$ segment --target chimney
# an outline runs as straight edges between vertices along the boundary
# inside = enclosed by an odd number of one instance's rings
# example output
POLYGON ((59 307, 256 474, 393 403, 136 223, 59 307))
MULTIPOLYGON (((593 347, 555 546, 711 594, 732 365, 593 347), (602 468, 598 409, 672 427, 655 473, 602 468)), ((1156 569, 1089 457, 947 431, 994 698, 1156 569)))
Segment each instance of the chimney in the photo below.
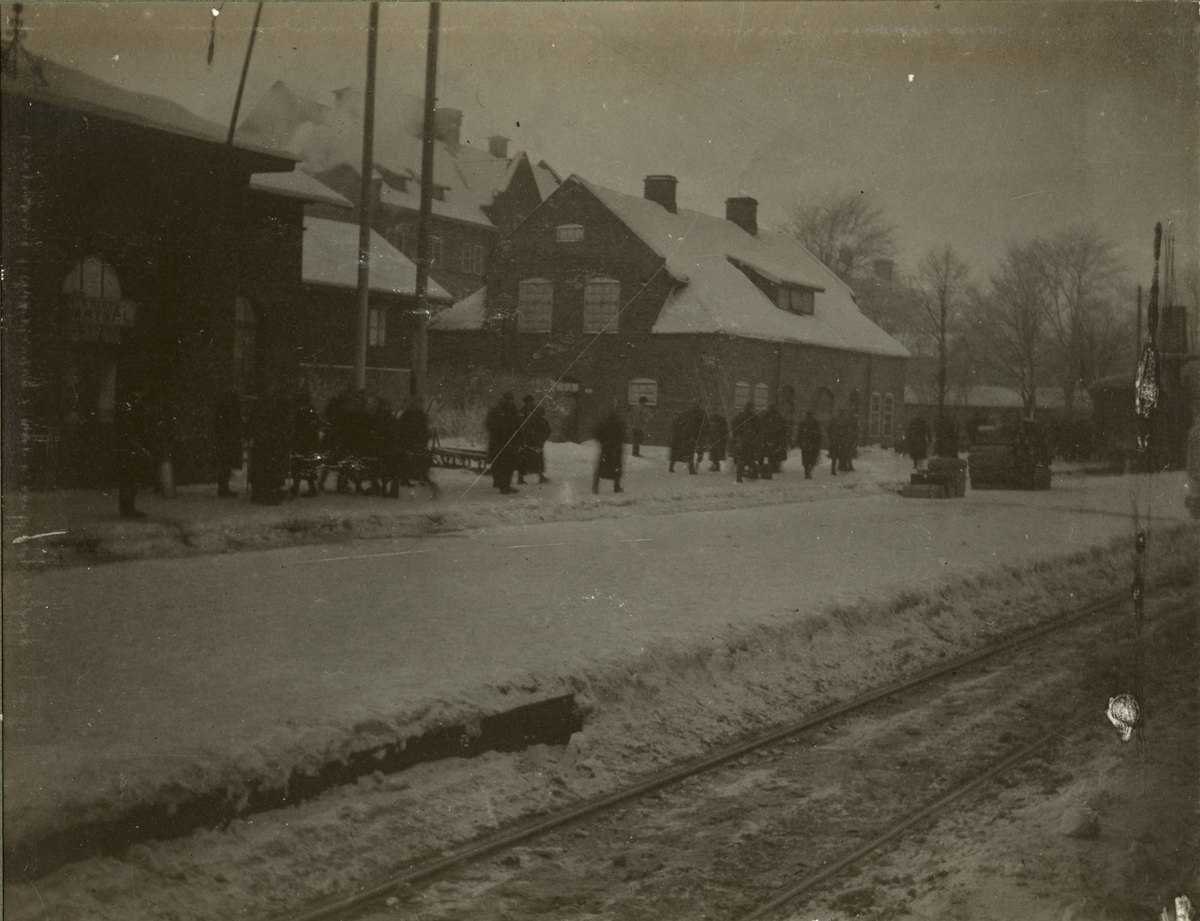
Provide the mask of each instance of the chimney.
POLYGON ((509 139, 503 136, 497 135, 493 135, 488 138, 489 152, 492 156, 501 159, 507 159, 509 139))
POLYGON ((677 180, 674 176, 666 175, 651 175, 644 178, 644 198, 659 204, 672 214, 677 213, 676 200, 676 192, 677 180))
POLYGON ((726 219, 736 224, 751 235, 757 235, 757 200, 751 197, 733 197, 726 200, 726 219))
POLYGON ((445 143, 455 150, 460 144, 460 133, 463 116, 462 110, 448 108, 437 108, 435 112, 435 138, 445 143))

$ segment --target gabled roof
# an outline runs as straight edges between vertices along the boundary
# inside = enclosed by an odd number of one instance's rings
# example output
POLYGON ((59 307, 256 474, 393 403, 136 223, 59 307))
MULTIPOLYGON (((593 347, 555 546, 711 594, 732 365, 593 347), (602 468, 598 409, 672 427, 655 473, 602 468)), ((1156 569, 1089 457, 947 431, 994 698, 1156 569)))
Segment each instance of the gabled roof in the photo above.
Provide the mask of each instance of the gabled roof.
MULTIPOLYGON (((43 57, 29 54, 24 66, 11 73, 6 70, 0 78, 3 94, 22 97, 67 109, 95 115, 136 126, 225 145, 228 129, 195 114, 179 104, 158 96, 129 91, 43 57)), ((234 148, 293 161, 298 159, 284 151, 261 146, 235 137, 234 148)))
POLYGON ((445 331, 481 330, 483 326, 486 314, 486 287, 482 287, 470 295, 432 317, 429 323, 429 329, 445 331))
MULTIPOLYGON (((359 227, 353 224, 305 216, 301 280, 306 284, 317 284, 354 290, 357 286, 359 227)), ((376 232, 371 231, 369 283, 372 292, 415 297, 416 266, 376 232)), ((430 278, 428 293, 430 300, 447 304, 452 301, 451 294, 430 278)))
POLYGON ((570 179, 587 189, 643 242, 666 261, 666 270, 677 283, 657 316, 652 332, 681 334, 716 333, 896 357, 909 357, 907 349, 860 313, 849 287, 793 238, 784 234, 754 236, 730 221, 682 208, 674 215, 655 202, 607 189, 574 175, 570 179), (813 316, 802 316, 779 309, 731 260, 747 265, 768 278, 815 290, 813 316))

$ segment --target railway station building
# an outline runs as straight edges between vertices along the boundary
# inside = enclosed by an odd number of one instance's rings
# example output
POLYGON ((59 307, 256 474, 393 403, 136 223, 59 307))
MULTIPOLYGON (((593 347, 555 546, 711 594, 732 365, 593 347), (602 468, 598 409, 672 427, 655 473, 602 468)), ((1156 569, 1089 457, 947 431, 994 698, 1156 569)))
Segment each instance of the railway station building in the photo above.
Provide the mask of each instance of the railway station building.
POLYGON ((485 286, 430 321, 430 378, 442 369, 469 366, 553 390, 550 413, 556 439, 586 440, 614 400, 627 407, 645 397, 655 411, 648 430, 649 443, 666 444, 675 415, 695 399, 730 418, 750 399, 760 408, 773 400, 794 428, 809 409, 825 422, 843 408, 858 418, 860 442, 891 443, 900 436, 907 349, 862 314, 849 287, 790 236, 760 234, 754 198, 729 198, 724 219, 677 207, 675 177, 647 176, 643 198, 612 191, 573 174, 498 245, 488 265, 485 286))

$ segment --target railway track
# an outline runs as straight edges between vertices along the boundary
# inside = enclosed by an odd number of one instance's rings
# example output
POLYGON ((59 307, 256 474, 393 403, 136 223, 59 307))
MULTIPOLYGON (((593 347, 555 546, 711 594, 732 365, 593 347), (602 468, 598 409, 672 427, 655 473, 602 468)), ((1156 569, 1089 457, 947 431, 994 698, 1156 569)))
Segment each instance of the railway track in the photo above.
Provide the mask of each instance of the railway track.
MULTIPOLYGON (((1073 610, 969 654, 954 659, 902 681, 898 681, 687 764, 654 775, 630 787, 553 814, 522 823, 464 847, 409 866, 355 892, 282 917, 292 921, 326 921, 371 915, 391 897, 391 910, 399 907, 395 893, 413 893, 412 887, 446 877, 539 838, 567 833, 582 823, 712 773, 733 762, 744 762, 751 753, 778 755, 783 745, 799 743, 819 729, 921 688, 1076 625, 1104 620, 1129 602, 1124 594, 1073 610)), ((912 827, 949 807, 952 803, 1039 752, 1064 730, 1060 728, 1029 743, 1028 735, 1013 751, 1013 744, 988 764, 976 764, 968 777, 944 781, 922 807, 911 813, 911 801, 905 804, 902 817, 878 835, 845 853, 823 857, 823 868, 765 899, 750 913, 737 909, 727 917, 764 918, 912 827)))

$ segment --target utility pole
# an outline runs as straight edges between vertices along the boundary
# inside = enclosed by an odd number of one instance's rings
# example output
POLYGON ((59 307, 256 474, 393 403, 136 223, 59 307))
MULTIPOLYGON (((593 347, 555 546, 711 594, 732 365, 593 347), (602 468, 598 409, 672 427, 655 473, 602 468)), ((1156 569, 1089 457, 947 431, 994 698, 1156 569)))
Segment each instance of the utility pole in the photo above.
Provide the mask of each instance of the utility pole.
POLYGON ((437 63, 440 7, 440 2, 431 2, 429 13, 424 109, 421 186, 418 228, 418 255, 416 289, 416 305, 412 352, 412 367, 411 390, 414 399, 421 401, 427 400, 427 361, 428 287, 432 256, 429 230, 432 205, 433 181, 437 63))
POLYGON ((379 2, 371 2, 369 17, 367 69, 364 99, 364 124, 360 197, 357 297, 356 343, 354 365, 354 385, 356 389, 366 389, 366 364, 369 320, 369 279, 371 230, 373 210, 373 179, 374 167, 373 146, 375 103, 375 83, 379 13, 379 2))

